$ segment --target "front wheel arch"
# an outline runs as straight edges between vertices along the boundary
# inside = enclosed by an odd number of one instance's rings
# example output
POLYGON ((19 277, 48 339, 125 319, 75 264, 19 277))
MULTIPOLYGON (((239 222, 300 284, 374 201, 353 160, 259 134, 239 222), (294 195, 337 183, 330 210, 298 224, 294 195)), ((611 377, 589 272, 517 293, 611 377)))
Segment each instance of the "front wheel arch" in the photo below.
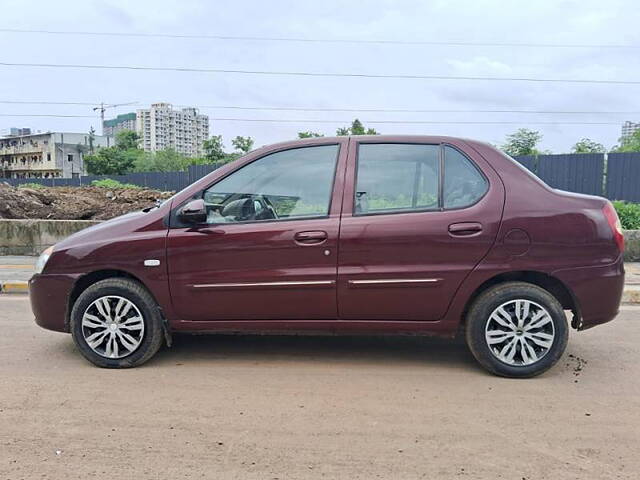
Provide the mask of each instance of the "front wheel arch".
MULTIPOLYGON (((81 294, 90 286, 102 280, 113 278, 124 278, 132 280, 142 285, 153 298, 157 305, 159 305, 154 295, 139 278, 128 272, 123 270, 113 269, 103 269, 90 272, 79 277, 76 281, 68 297, 65 321, 65 330, 70 333, 70 326, 71 312, 76 301, 81 294)), ((161 315, 164 316, 161 310, 161 315)))
POLYGON ((128 368, 141 365, 154 356, 161 346, 166 335, 163 324, 163 318, 155 300, 146 287, 138 281, 127 278, 110 277, 93 283, 82 291, 72 307, 70 325, 70 330, 76 345, 82 355, 94 365, 105 368, 128 368), (129 351, 124 355, 119 355, 119 348, 109 349, 117 343, 121 349, 127 347, 129 351), (100 352, 95 343, 101 343, 106 340, 106 352, 100 352), (123 302, 131 306, 120 314, 118 310, 123 302), (135 336, 135 331, 140 331, 139 338, 135 336), (91 308, 95 309, 88 315, 91 308), (95 337, 96 342, 90 341, 95 337))

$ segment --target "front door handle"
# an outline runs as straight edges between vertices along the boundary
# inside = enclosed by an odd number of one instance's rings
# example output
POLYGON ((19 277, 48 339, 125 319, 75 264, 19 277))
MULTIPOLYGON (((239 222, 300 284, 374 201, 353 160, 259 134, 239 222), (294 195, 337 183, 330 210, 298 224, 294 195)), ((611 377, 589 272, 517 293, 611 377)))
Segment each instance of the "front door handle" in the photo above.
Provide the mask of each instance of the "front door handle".
POLYGON ((303 245, 309 245, 322 244, 327 240, 328 236, 327 232, 323 231, 304 231, 302 232, 297 232, 294 236, 296 243, 303 245))
POLYGON ((482 231, 482 224, 475 222, 461 222, 449 225, 448 230, 450 235, 458 237, 474 236, 480 234, 482 231))

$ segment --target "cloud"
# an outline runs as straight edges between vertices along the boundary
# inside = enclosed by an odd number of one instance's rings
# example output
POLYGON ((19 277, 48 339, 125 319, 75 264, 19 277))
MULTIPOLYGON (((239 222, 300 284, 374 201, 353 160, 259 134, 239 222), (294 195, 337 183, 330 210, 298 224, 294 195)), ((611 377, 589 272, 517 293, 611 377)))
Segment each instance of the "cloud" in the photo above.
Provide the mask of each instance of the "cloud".
MULTIPOLYGON (((117 31, 315 38, 569 44, 640 44, 636 0, 542 0, 535 2, 492 0, 371 0, 363 10, 362 3, 325 0, 321 9, 314 3, 289 0, 277 1, 210 2, 203 0, 167 0, 31 1, 28 16, 21 1, 4 0, 2 23, 5 27, 80 30, 117 31)), ((552 110, 640 110, 636 100, 637 86, 542 84, 507 82, 282 77, 160 72, 53 70, 0 67, 0 86, 8 100, 139 102, 167 101, 177 104, 206 104, 260 106, 319 106, 331 108, 428 109, 481 109, 501 108, 552 110)), ((632 79, 640 76, 636 50, 622 49, 401 45, 240 41, 27 35, 0 33, 0 44, 21 46, 3 50, 0 57, 6 61, 217 67, 256 70, 282 70, 476 76, 510 76, 632 79)), ((364 120, 511 120, 541 130, 545 135, 543 148, 565 151, 579 138, 587 135, 610 146, 618 139, 620 126, 583 126, 535 127, 532 121, 619 121, 640 119, 623 116, 368 113, 357 115, 364 120)), ((241 135, 253 135, 258 145, 295 137, 297 131, 312 129, 330 134, 356 114, 343 113, 206 110, 213 117, 289 118, 335 120, 334 124, 273 124, 212 121, 212 134, 223 134, 226 139, 241 135)), ((520 125, 385 125, 377 129, 391 133, 439 133, 474 137, 498 143, 520 125)), ((0 118, 0 129, 16 123, 42 130, 55 129, 87 131, 91 124, 99 128, 96 119, 15 118, 0 118)), ((86 107, 41 106, 23 107, 2 105, 2 113, 31 113, 92 114, 86 107)))

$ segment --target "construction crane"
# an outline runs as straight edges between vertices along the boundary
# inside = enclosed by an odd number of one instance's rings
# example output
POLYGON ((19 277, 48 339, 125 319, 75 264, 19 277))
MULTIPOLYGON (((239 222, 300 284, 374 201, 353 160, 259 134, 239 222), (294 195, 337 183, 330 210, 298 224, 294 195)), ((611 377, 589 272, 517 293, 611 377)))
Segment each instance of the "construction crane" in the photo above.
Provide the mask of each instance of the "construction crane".
POLYGON ((133 102, 117 104, 107 104, 101 101, 100 105, 93 108, 93 111, 100 111, 101 127, 101 134, 104 135, 104 126, 105 114, 105 110, 112 108, 123 106, 131 105, 135 105, 139 102, 133 102))

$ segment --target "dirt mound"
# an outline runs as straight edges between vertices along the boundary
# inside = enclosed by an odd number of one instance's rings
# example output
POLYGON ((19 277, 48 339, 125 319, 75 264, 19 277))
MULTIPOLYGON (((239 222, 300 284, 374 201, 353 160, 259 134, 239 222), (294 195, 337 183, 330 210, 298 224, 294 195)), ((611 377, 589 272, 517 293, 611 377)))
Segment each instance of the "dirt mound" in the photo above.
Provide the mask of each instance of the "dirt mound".
POLYGON ((9 219, 61 219, 84 220, 104 220, 151 206, 159 199, 165 199, 171 196, 173 192, 166 192, 144 189, 114 189, 94 187, 45 187, 36 189, 12 187, 0 181, 0 218, 9 219))

